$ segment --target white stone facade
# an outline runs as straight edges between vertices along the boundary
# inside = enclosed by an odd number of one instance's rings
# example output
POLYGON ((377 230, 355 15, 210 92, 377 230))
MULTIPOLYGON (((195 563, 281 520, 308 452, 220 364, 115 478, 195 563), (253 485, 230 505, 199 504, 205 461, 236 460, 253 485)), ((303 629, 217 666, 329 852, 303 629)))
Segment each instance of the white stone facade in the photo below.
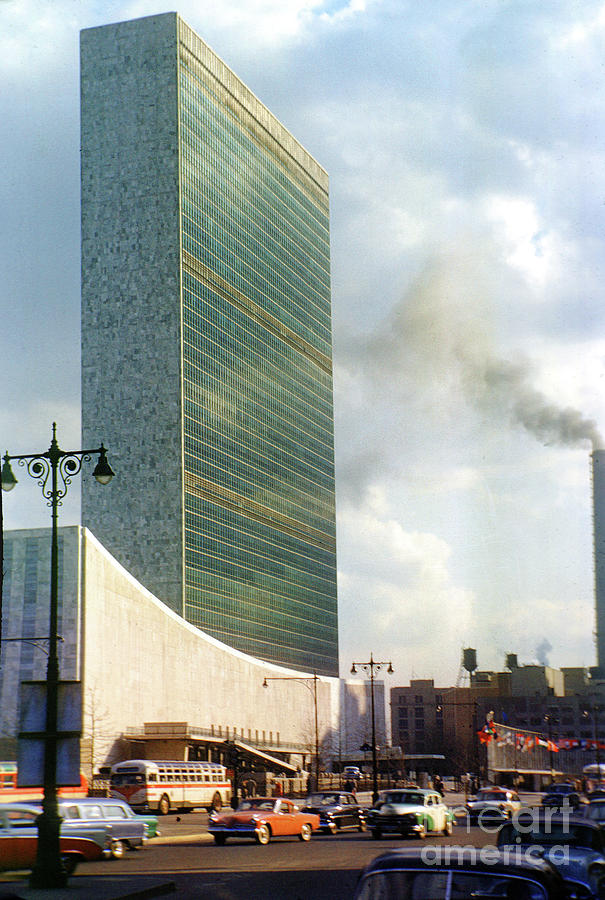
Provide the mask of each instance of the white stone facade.
MULTIPOLYGON (((289 744, 311 748, 314 741, 314 701, 309 672, 296 672, 256 660, 213 639, 186 622, 138 583, 107 551, 87 529, 75 526, 59 529, 60 543, 60 678, 81 679, 83 691, 83 768, 91 755, 93 769, 121 755, 121 735, 130 730, 143 731, 145 722, 186 722, 195 727, 240 736, 244 741, 289 744), (264 689, 263 678, 297 678, 304 680, 269 681, 264 689)), ((50 529, 10 531, 5 534, 5 562, 3 638, 48 635, 50 560, 50 529)), ((46 656, 29 643, 3 642, 0 676, 0 738, 12 738, 17 734, 19 681, 45 678, 46 656)), ((338 680, 320 676, 318 683, 319 740, 328 744, 338 727, 338 680)))

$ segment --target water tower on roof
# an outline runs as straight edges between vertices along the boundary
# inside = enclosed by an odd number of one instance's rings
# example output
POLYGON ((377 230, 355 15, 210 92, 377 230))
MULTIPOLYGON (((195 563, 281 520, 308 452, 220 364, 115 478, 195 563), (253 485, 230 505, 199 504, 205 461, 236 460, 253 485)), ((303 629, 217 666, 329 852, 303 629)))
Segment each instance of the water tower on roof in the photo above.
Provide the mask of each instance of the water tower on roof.
POLYGON ((468 685, 470 682, 470 678, 477 668, 477 656, 476 649, 472 648, 463 648, 457 683, 459 687, 468 685))

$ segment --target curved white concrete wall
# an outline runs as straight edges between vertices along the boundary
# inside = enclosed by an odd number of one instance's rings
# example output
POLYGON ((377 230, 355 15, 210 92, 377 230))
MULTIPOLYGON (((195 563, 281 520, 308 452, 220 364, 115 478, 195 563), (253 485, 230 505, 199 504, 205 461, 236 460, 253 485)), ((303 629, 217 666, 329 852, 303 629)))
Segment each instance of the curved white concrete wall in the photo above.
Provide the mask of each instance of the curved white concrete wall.
MULTIPOLYGON (((81 678, 83 689, 84 739, 94 742, 94 765, 102 764, 119 736, 131 728, 143 731, 144 722, 188 722, 190 726, 233 732, 254 744, 256 733, 268 740, 312 746, 314 742, 314 707, 312 682, 272 681, 263 689, 263 678, 309 678, 313 673, 291 671, 255 659, 218 642, 187 623, 135 580, 86 529, 76 526, 61 529, 61 620, 59 629, 63 637, 61 678, 81 678)), ((4 636, 24 636, 33 626, 48 631, 50 530, 6 532, 4 636)), ((5 645, 0 673, 0 728, 4 735, 16 732, 19 680, 44 677, 45 656, 38 652, 33 669, 18 662, 32 655, 26 644, 5 645)), ((318 684, 318 711, 320 740, 337 722, 338 680, 322 677, 318 684)))

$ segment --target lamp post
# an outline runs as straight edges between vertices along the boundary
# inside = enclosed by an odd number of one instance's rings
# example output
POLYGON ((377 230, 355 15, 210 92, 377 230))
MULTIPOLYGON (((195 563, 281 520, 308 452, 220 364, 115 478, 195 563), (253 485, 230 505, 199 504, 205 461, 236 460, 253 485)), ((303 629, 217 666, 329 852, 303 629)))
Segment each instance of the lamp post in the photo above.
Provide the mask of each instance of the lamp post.
POLYGON ((388 666, 387 671, 388 675, 394 672, 391 662, 377 661, 373 661, 373 654, 371 653, 369 662, 359 663, 353 662, 351 669, 351 674, 357 674, 357 666, 370 675, 371 695, 371 716, 372 738, 372 757, 373 779, 373 790, 372 801, 374 805, 378 799, 377 751, 376 747, 375 718, 374 681, 375 672, 380 671, 384 666, 388 666))
POLYGON ((314 706, 315 745, 315 790, 319 790, 319 741, 318 718, 317 684, 318 678, 317 673, 314 671, 313 676, 309 678, 292 676, 281 676, 265 677, 263 683, 263 688, 269 688, 268 681, 277 680, 296 681, 302 683, 313 692, 314 706))
POLYGON ((591 704, 588 708, 583 711, 584 718, 592 714, 593 724, 593 736, 595 747, 595 759, 599 780, 601 779, 600 756, 600 751, 598 731, 598 714, 602 707, 596 702, 591 704))
POLYGON ((554 757, 553 752, 552 729, 552 724, 558 724, 558 720, 554 714, 549 712, 544 715, 544 720, 547 725, 548 744, 549 756, 550 778, 550 783, 554 784, 554 757))
POLYGON ((56 439, 56 423, 52 423, 52 443, 47 451, 35 454, 4 455, 1 476, 2 491, 11 491, 17 483, 10 464, 10 460, 17 460, 37 482, 51 510, 51 551, 50 612, 46 690, 46 712, 44 738, 43 811, 38 820, 38 840, 36 861, 30 877, 30 886, 40 888, 64 887, 67 883, 67 874, 62 863, 60 851, 60 822, 57 800, 57 777, 59 669, 57 648, 58 606, 58 542, 57 527, 58 511, 72 478, 80 472, 83 461, 90 461, 92 454, 98 454, 98 459, 93 475, 100 484, 108 484, 114 476, 106 457, 106 448, 102 445, 94 450, 61 451, 56 439))

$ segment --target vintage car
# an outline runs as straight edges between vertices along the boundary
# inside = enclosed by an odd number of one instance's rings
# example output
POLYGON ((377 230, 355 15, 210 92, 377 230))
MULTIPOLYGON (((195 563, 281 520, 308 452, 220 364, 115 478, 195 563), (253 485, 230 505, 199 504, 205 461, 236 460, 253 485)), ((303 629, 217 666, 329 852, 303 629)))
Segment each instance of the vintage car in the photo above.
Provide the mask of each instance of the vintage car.
POLYGON ((59 801, 60 810, 65 810, 61 814, 67 817, 74 811, 72 807, 77 806, 78 816, 88 819, 99 819, 99 805, 100 803, 101 818, 106 821, 119 821, 125 819, 129 819, 145 823, 147 827, 147 838, 159 837, 161 833, 158 828, 158 819, 156 815, 135 813, 129 804, 124 799, 104 798, 86 798, 73 801, 59 801))
POLYGON ((318 814, 320 821, 319 830, 328 833, 334 834, 340 829, 353 828, 361 832, 367 830, 365 811, 357 802, 354 794, 336 790, 315 792, 307 796, 302 812, 318 814))
POLYGON ((110 839, 111 854, 112 858, 122 858, 126 849, 134 849, 144 845, 148 838, 150 824, 157 834, 157 818, 153 816, 137 816, 124 801, 107 798, 87 798, 82 799, 59 801, 59 813, 62 817, 61 832, 67 834, 76 831, 82 833, 84 829, 91 826, 95 828, 101 827, 105 828, 110 839))
POLYGON ((443 802, 437 791, 417 789, 393 789, 380 792, 378 802, 367 812, 367 821, 373 838, 380 839, 383 834, 391 833, 422 838, 430 831, 449 835, 452 831, 454 814, 443 802))
POLYGON ((578 814, 587 819, 601 824, 605 824, 605 798, 590 801, 582 806, 578 811, 578 814))
POLYGON ((549 809, 537 808, 517 813, 512 820, 503 824, 498 832, 497 847, 512 854, 522 849, 539 856, 554 865, 568 884, 570 895, 579 898, 593 898, 605 896, 605 832, 601 826, 581 816, 570 813, 559 814, 549 809))
POLYGON ((584 801, 572 783, 559 783, 551 785, 543 796, 541 802, 542 806, 557 810, 574 809, 578 809, 584 801))
POLYGON ((497 787, 485 787, 476 792, 475 796, 470 798, 466 804, 467 815, 470 822, 484 823, 503 820, 509 818, 516 812, 522 808, 522 803, 517 793, 513 790, 497 787))
POLYGON ((289 836, 296 836, 303 841, 309 841, 313 832, 319 830, 320 820, 318 815, 299 811, 298 807, 290 800, 283 798, 256 797, 242 800, 235 812, 221 814, 216 812, 209 816, 208 832, 213 835, 216 844, 223 845, 228 837, 253 838, 258 844, 268 844, 272 837, 289 836))
MULTIPOLYGON (((0 871, 31 869, 36 860, 38 836, 37 821, 41 811, 38 807, 27 804, 1 804, 0 809, 0 871)), ((109 853, 109 846, 104 829, 97 829, 95 835, 82 836, 76 833, 68 835, 60 834, 60 851, 64 866, 68 874, 72 873, 80 862, 88 860, 97 860, 109 853)))
POLYGON ((569 896, 564 880, 551 864, 519 853, 512 862, 510 856, 489 847, 489 859, 478 847, 437 847, 420 850, 395 850, 381 855, 364 868, 358 881, 354 900, 379 900, 383 898, 418 898, 434 900, 449 900, 453 898, 505 898, 509 900, 566 900, 569 896))

